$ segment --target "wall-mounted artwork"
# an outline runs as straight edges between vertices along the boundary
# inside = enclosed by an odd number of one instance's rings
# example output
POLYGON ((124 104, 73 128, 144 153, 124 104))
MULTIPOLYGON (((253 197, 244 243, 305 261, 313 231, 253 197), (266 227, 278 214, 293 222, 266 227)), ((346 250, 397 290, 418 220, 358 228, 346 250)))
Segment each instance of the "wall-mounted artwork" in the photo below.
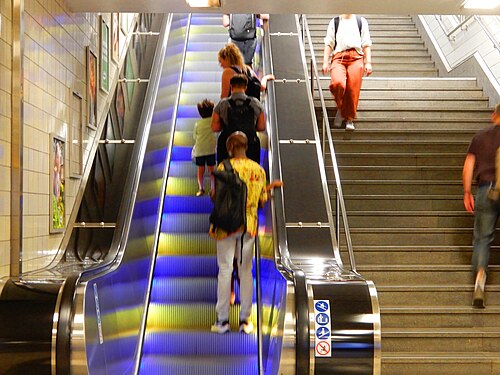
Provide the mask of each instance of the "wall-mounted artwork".
POLYGON ((61 137, 54 134, 50 134, 50 168, 49 172, 50 178, 50 233, 55 233, 64 231, 65 225, 65 175, 64 166, 66 149, 65 148, 65 140, 61 137))
POLYGON ((124 124, 125 110, 125 106, 126 100, 125 102, 124 83, 122 82, 118 82, 115 99, 115 107, 117 118, 120 139, 124 138, 124 124))
POLYGON ((70 159, 69 163, 70 167, 70 177, 75 178, 81 178, 83 166, 82 160, 83 156, 83 149, 82 145, 83 135, 82 97, 80 93, 73 91, 72 96, 70 120, 70 132, 69 136, 70 141, 69 152, 70 159))
POLYGON ((86 52, 87 60, 87 93, 88 119, 87 123, 89 127, 93 129, 97 129, 97 56, 91 49, 89 45, 86 52))
POLYGON ((119 38, 120 32, 119 17, 119 13, 112 13, 111 28, 112 32, 111 33, 112 58, 112 59, 115 63, 119 61, 119 38))
POLYGON ((100 84, 100 89, 108 94, 109 88, 109 74, 110 52, 110 46, 109 42, 110 38, 110 31, 109 26, 101 15, 100 22, 100 84))

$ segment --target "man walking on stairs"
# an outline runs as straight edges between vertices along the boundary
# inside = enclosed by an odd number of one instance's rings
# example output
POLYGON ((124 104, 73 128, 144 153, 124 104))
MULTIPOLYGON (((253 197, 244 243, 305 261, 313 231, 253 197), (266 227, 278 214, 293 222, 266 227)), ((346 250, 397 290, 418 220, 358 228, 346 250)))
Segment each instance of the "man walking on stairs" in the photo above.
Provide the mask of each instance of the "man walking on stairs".
POLYGON ((479 308, 484 308, 484 289, 487 275, 490 250, 490 246, 494 239, 497 220, 500 214, 500 202, 491 198, 491 190, 495 188, 497 174, 498 176, 496 157, 500 142, 500 102, 496 107, 492 117, 493 125, 481 131, 474 136, 469 146, 464 164, 462 177, 464 193, 463 199, 466 210, 474 215, 473 251, 472 264, 476 277, 472 306, 479 308), (475 173, 477 181, 477 188, 475 201, 471 191, 472 180, 475 173))

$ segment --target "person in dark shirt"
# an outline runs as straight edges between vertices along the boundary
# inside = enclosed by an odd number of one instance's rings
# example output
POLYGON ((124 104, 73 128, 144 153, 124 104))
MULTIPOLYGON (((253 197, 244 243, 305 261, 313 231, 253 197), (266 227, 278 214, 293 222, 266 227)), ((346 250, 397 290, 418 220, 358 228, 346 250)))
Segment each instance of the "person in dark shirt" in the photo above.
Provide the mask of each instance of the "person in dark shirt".
POLYGON ((474 136, 469 146, 464 164, 462 176, 464 195, 463 199, 466 210, 474 215, 473 253, 472 262, 473 270, 476 274, 474 291, 472 303, 474 307, 484 308, 484 288, 487 275, 490 250, 490 245, 493 241, 495 236, 496 223, 500 213, 500 203, 489 198, 489 193, 496 183, 496 156, 500 143, 500 102, 496 107, 492 117, 493 125, 481 131, 474 136), (471 191, 473 175, 477 178, 477 188, 475 201, 471 191))

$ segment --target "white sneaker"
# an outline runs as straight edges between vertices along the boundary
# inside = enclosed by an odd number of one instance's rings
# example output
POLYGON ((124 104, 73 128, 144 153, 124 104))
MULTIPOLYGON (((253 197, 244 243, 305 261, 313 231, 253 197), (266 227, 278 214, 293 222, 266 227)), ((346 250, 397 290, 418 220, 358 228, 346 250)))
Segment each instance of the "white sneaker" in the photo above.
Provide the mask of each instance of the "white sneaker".
POLYGON ((341 112, 338 108, 337 110, 333 125, 335 129, 336 128, 341 128, 342 124, 342 123, 344 120, 344 119, 341 114, 341 112))
POLYGON ((246 322, 242 322, 240 323, 239 332, 241 332, 247 334, 251 334, 254 330, 254 326, 252 322, 250 321, 246 322))
POLYGON ((222 334, 223 334, 230 331, 230 326, 228 321, 221 322, 217 321, 211 327, 211 332, 222 334))
POLYGON ((354 124, 352 120, 347 120, 346 123, 346 131, 354 131, 355 129, 355 128, 354 124))

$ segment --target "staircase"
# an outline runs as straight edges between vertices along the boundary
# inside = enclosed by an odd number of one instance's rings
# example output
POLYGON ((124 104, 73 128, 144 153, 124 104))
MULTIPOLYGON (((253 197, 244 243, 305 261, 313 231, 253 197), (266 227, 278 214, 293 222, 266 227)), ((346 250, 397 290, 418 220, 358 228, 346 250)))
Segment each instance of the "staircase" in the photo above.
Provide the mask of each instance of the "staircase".
MULTIPOLYGON (((471 308, 473 277, 470 268, 473 217, 465 211, 462 201, 461 172, 468 144, 477 131, 489 125, 492 110, 474 78, 441 78, 410 16, 367 16, 373 43, 372 49, 374 74, 363 81, 355 132, 332 130, 358 270, 366 278, 374 281, 379 292, 382 316, 382 375, 421 375, 500 374, 500 253, 497 238, 490 260, 491 267, 486 289, 486 309, 480 310, 471 308)), ((318 64, 322 62, 324 35, 331 15, 307 15, 318 64)), ((328 90, 329 81, 325 78, 322 82, 331 124, 336 111, 335 104, 328 90)), ((330 181, 330 192, 334 191, 332 165, 327 165, 330 181)), ((316 111, 320 121, 322 116, 318 97, 316 93, 316 111)))
MULTIPOLYGON (((208 219, 212 206, 209 196, 195 197, 197 190, 196 167, 191 160, 191 151, 193 144, 192 132, 196 121, 200 118, 196 106, 199 101, 207 97, 215 102, 219 101, 221 69, 218 65, 217 52, 227 41, 227 31, 221 26, 221 15, 192 15, 179 105, 163 215, 161 232, 147 323, 147 331, 140 374, 244 374, 253 375, 257 373, 257 336, 238 334, 238 304, 232 305, 230 315, 232 332, 222 335, 210 333, 210 327, 216 320, 215 306, 217 298, 217 266, 215 241, 208 236, 209 224, 208 219)), ((209 181, 207 177, 205 190, 209 191, 209 181)))

